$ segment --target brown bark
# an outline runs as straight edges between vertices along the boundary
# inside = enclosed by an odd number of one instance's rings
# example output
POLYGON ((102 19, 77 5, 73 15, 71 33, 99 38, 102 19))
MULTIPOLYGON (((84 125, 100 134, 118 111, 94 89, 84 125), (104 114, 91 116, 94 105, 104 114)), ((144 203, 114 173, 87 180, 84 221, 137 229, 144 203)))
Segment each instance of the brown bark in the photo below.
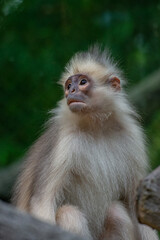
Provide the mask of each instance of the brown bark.
POLYGON ((160 230, 160 167, 158 167, 149 175, 142 181, 141 182, 138 188, 137 200, 136 205, 137 203, 137 214, 138 218, 141 223, 146 224, 155 229, 160 230))

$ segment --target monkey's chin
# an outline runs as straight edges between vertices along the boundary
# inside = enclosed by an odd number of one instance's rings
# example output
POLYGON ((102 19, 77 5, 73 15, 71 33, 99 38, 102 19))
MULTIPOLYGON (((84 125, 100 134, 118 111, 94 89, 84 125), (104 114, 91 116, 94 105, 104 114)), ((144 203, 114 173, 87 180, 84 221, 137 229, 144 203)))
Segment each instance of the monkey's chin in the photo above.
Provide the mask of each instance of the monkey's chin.
POLYGON ((84 110, 88 107, 87 106, 84 102, 73 102, 69 104, 69 108, 71 111, 76 113, 86 111, 84 110))

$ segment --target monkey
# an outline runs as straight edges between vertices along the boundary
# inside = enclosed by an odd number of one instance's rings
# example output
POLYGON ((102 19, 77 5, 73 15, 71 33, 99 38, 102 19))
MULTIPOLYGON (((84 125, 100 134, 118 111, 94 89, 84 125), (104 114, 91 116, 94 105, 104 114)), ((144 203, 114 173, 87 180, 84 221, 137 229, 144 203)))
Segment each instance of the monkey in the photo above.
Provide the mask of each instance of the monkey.
POLYGON ((122 72, 106 50, 96 46, 85 52, 79 52, 74 55, 66 66, 59 81, 64 90, 64 95, 63 99, 59 101, 57 108, 51 111, 52 116, 46 125, 45 131, 33 145, 28 152, 25 162, 14 188, 13 203, 20 209, 28 212, 38 218, 60 226, 65 230, 78 234, 89 239, 98 240, 122 240, 158 240, 156 232, 148 227, 138 223, 136 216, 134 200, 136 193, 136 188, 140 180, 146 175, 149 165, 146 150, 146 142, 143 130, 139 122, 138 115, 133 107, 129 102, 128 97, 124 90, 125 80, 122 72))

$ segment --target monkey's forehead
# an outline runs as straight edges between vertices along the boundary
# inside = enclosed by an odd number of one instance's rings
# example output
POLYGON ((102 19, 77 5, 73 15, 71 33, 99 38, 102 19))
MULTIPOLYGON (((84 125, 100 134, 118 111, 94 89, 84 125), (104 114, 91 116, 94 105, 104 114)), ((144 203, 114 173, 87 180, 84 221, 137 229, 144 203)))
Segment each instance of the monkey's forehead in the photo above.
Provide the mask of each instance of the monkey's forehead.
POLYGON ((62 75, 61 79, 60 80, 60 84, 64 85, 67 79, 71 76, 78 74, 83 74, 88 76, 95 81, 100 80, 98 81, 102 81, 104 77, 105 79, 110 76, 116 74, 117 76, 117 74, 113 66, 107 65, 109 66, 104 66, 98 63, 91 60, 92 59, 88 60, 87 59, 83 61, 81 60, 73 61, 66 66, 65 71, 62 75))

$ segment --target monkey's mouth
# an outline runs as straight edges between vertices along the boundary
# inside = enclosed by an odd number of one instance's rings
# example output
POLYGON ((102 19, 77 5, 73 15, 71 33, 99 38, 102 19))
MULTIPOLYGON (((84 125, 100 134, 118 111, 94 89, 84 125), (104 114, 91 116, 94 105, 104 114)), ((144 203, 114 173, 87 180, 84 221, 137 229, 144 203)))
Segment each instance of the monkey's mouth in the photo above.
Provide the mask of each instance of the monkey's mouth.
POLYGON ((68 105, 79 104, 85 104, 85 102, 79 100, 73 99, 71 99, 67 101, 68 105))
POLYGON ((68 99, 67 103, 71 111, 76 113, 80 112, 85 109, 87 105, 86 104, 85 102, 79 99, 68 99))

